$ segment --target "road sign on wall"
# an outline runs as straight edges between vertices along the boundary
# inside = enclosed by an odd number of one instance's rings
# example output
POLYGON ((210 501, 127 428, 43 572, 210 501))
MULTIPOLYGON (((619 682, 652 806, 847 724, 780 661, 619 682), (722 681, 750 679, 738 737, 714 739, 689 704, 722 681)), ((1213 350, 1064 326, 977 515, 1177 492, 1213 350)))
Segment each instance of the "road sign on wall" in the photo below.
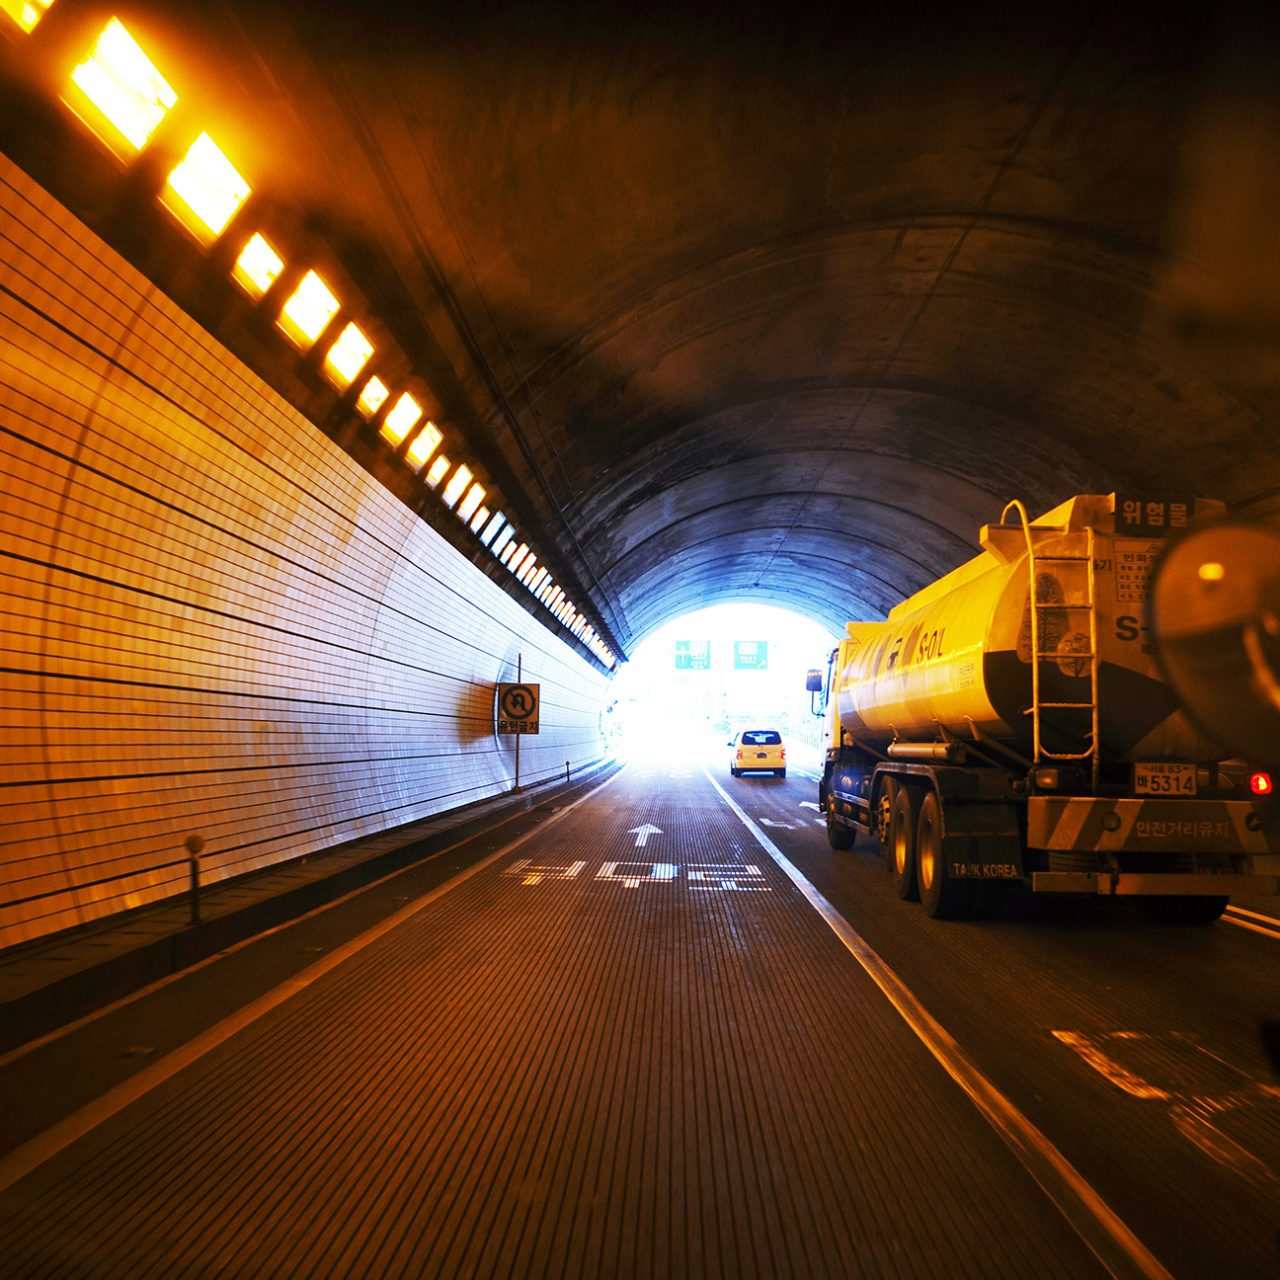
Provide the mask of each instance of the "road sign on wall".
POLYGON ((539 734, 540 685, 536 683, 500 683, 498 687, 498 713, 497 730, 499 734, 539 734))
POLYGON ((768 666, 768 641, 755 641, 735 640, 734 645, 734 669, 739 670, 766 670, 768 666))

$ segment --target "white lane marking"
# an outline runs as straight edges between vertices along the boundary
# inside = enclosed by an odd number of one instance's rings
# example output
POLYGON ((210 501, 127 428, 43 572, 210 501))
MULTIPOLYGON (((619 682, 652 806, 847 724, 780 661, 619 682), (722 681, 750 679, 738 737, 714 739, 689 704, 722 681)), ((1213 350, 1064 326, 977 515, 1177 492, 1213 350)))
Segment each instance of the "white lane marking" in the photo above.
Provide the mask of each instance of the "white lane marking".
POLYGON ((626 888, 633 889, 642 883, 670 883, 674 880, 679 870, 678 865, 658 862, 652 863, 641 863, 629 861, 612 861, 603 863, 595 878, 599 880, 614 881, 621 881, 626 888), (642 873, 639 868, 646 868, 642 873), (619 866, 625 870, 619 871, 619 866))
POLYGON ((519 860, 503 872, 504 875, 522 877, 522 884, 529 886, 537 885, 546 880, 572 880, 588 865, 585 861, 576 861, 566 866, 551 866, 533 865, 532 860, 527 858, 519 860))
POLYGON ((1130 1071, 1101 1049, 1099 1042, 1153 1040, 1143 1033, 1124 1031, 1090 1035, 1068 1031, 1052 1031, 1054 1037, 1077 1052, 1083 1061, 1122 1091, 1138 1099, 1170 1103, 1167 1113, 1177 1132, 1215 1162, 1237 1174, 1255 1188, 1274 1192, 1280 1181, 1266 1163, 1214 1125, 1210 1118, 1239 1106, 1275 1097, 1277 1087, 1254 1081, 1228 1061, 1173 1032, 1172 1039, 1191 1051, 1212 1059, 1246 1082, 1245 1086, 1222 1094, 1169 1092, 1130 1071))
POLYGON ((820 806, 816 802, 808 801, 801 801, 798 807, 803 808, 801 809, 808 808, 813 810, 816 812, 821 812, 820 806))
POLYGON ((707 772, 708 780, 761 846, 805 897, 884 994, 902 1018, 951 1077, 962 1088, 1085 1243, 1114 1276, 1140 1276, 1150 1280, 1173 1280, 1172 1276, 1057 1149, 979 1070, 967 1055, 872 948, 707 772))
POLYGON ((636 834, 635 847, 642 848, 646 846, 651 835, 663 834, 662 830, 651 824, 645 823, 638 827, 630 829, 627 834, 636 834))
POLYGON ((1280 939, 1280 921, 1270 916, 1229 905, 1222 918, 1225 922, 1254 932, 1263 936, 1280 939))
POLYGON ((760 820, 763 825, 778 829, 789 830, 793 830, 794 826, 789 823, 776 821, 763 817, 760 820))
POLYGON ((1060 1042, 1072 1048, 1085 1063, 1118 1088, 1134 1097, 1145 1099, 1169 1100, 1169 1094, 1130 1072, 1103 1052, 1086 1037, 1076 1032, 1056 1030, 1051 1033, 1060 1042))
POLYGON ((540 824, 445 882, 305 969, 63 1120, 0 1158, 0 1193, 128 1106, 302 991, 458 886, 505 857, 534 836, 542 833, 621 777, 626 770, 621 769, 585 795, 551 815, 540 824))

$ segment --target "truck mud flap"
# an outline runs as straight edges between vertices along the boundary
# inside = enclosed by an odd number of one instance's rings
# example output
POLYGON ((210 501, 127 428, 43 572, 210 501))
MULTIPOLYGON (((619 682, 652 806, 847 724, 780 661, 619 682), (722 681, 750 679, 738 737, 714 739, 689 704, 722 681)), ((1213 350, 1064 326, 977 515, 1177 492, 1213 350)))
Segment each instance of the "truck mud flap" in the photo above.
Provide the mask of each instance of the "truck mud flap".
POLYGON ((1023 851, 1015 811, 1011 805, 1000 803, 950 803, 944 805, 941 852, 951 874, 959 879, 1012 881, 1024 878, 1023 851))

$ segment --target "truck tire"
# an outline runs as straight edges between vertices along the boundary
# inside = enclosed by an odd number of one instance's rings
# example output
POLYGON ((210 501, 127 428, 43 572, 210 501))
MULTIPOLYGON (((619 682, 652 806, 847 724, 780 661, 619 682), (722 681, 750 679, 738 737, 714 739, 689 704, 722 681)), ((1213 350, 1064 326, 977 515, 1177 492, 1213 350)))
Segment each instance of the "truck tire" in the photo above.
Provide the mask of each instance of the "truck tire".
POLYGON ((972 913, 972 886, 968 881, 958 880, 951 876, 942 855, 942 813, 940 803, 934 791, 929 791, 921 801, 916 829, 916 855, 919 895, 926 914, 932 918, 947 919, 963 918, 972 913))
POLYGON ((882 858, 886 870, 892 874, 894 870, 894 862, 892 844, 892 809, 898 786, 893 778, 884 778, 877 800, 877 834, 882 858))
MULTIPOLYGON (((855 842, 855 832, 835 818, 832 807, 828 807, 826 818, 826 824, 827 840, 830 848, 834 850, 848 850, 852 848, 855 842)), ((834 807, 834 798, 831 803, 834 807)))
POLYGON ((903 900, 915 901, 918 897, 916 844, 916 831, 918 816, 918 801, 915 789, 901 784, 894 799, 890 826, 891 866, 896 894, 903 900))
POLYGON ((1204 895, 1157 895, 1135 898, 1135 903, 1140 912, 1148 918, 1158 923, 1202 926, 1214 923, 1221 917, 1229 902, 1228 897, 1204 895))

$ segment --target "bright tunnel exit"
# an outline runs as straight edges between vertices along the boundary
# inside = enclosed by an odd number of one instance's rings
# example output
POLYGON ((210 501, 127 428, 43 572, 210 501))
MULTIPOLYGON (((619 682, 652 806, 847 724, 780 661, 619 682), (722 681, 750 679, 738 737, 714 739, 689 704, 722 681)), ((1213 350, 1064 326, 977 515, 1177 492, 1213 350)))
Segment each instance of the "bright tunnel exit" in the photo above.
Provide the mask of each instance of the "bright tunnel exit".
POLYGON ((793 760, 816 761, 822 746, 823 721, 813 715, 804 679, 808 669, 824 665, 837 640, 823 625, 790 610, 758 604, 722 604, 685 614, 645 637, 614 681, 604 715, 605 731, 612 751, 620 758, 636 764, 699 763, 723 766, 729 755, 728 741, 743 729, 777 729, 793 760))

